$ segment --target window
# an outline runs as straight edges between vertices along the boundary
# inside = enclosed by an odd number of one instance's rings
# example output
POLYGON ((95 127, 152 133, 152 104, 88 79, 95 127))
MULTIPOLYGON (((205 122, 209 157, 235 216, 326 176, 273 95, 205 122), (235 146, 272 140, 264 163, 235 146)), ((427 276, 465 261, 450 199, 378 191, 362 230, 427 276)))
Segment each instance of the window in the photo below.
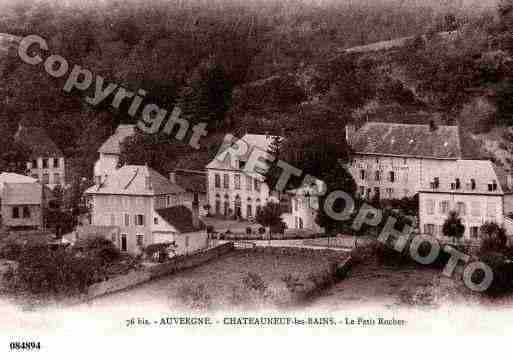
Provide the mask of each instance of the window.
POLYGON ((366 178, 366 174, 365 170, 360 170, 360 178, 363 180, 367 179, 366 178))
POLYGON ((361 197, 365 196, 365 187, 363 186, 359 186, 359 192, 360 196, 363 196, 361 197))
POLYGON ((458 214, 462 215, 462 216, 466 215, 466 206, 464 202, 457 202, 457 210, 458 214))
POLYGON ((42 177, 42 183, 45 184, 49 184, 49 175, 48 173, 44 173, 42 177))
POLYGON ((461 183, 459 178, 456 178, 455 181, 455 189, 460 189, 461 187, 461 183))
POLYGON ((246 190, 248 191, 252 191, 253 189, 253 178, 247 175, 246 176, 246 190))
POLYGON ((376 171, 375 174, 375 179, 376 181, 380 181, 381 177, 381 173, 380 171, 376 171))
POLYGON ((219 199, 217 201, 216 199, 215 206, 215 213, 217 214, 221 214, 221 203, 219 199))
POLYGON ((116 224, 115 218, 115 214, 112 213, 110 216, 110 224, 111 226, 115 226, 116 224))
POLYGON ((135 218, 135 225, 138 226, 144 226, 144 215, 136 215, 135 218))
POLYGON ((386 191, 388 198, 392 198, 393 197, 394 189, 392 188, 387 188, 386 191))
POLYGON ((471 190, 475 190, 476 188, 476 183, 475 179, 471 179, 470 184, 471 190))
POLYGON ((375 187, 374 189, 375 195, 375 199, 379 200, 380 198, 380 189, 379 187, 375 187))
POLYGON ((111 235, 111 241, 114 243, 116 243, 117 237, 116 233, 114 231, 111 235))
POLYGON ((137 246, 143 246, 144 244, 144 235, 140 234, 137 234, 136 236, 136 240, 137 246))
POLYGON ((254 180, 254 188, 256 192, 260 192, 261 188, 261 184, 259 180, 255 179, 254 180))
POLYGON ((432 188, 434 189, 438 189, 439 187, 439 177, 435 177, 432 183, 432 188))
POLYGON ((59 184, 60 182, 60 174, 58 173, 54 173, 53 178, 53 183, 55 184, 59 184))
POLYGON ((215 174, 215 188, 221 188, 221 179, 219 174, 215 174))
POLYGON ((53 161, 53 167, 55 168, 59 168, 59 160, 58 158, 54 158, 53 161))
POLYGON ((154 224, 157 225, 158 225, 158 217, 154 217, 154 224))
POLYGON ((443 214, 447 214, 449 211, 449 201, 443 201, 441 202, 440 203, 440 213, 443 214))
POLYGON ((121 246, 121 251, 126 252, 127 250, 127 234, 121 234, 121 243, 120 248, 121 246))
POLYGON ((12 218, 16 219, 19 218, 19 208, 17 207, 13 207, 12 210, 12 218))
POLYGON ((426 211, 428 215, 434 215, 435 207, 435 201, 433 200, 427 200, 426 203, 426 211))
POLYGON ((489 182, 488 189, 490 192, 497 191, 497 183, 494 179, 490 184, 489 182))
POLYGON ((26 206, 24 206, 23 209, 23 218, 30 218, 30 208, 26 206))
POLYGON ((246 212, 247 217, 252 217, 253 215, 252 210, 252 206, 251 204, 247 204, 247 214, 246 212))
POLYGON ((44 158, 42 161, 42 167, 45 169, 49 168, 48 167, 48 159, 44 158))
POLYGON ((223 184, 225 189, 229 189, 229 174, 224 174, 223 177, 223 184))
POLYGON ((477 217, 481 215, 480 202, 477 201, 473 201, 471 204, 471 215, 477 217))
POLYGON ((479 227, 475 226, 471 226, 470 229, 470 237, 473 239, 477 239, 479 236, 479 227))
POLYGON ((130 215, 126 213, 124 215, 124 226, 128 227, 129 225, 130 227, 130 215))
POLYGON ((240 174, 236 174, 235 176, 234 174, 234 186, 236 190, 240 190, 241 188, 241 176, 240 174))
POLYGON ((239 161, 239 169, 244 169, 246 165, 246 162, 244 161, 239 161))
POLYGON ((389 180, 391 183, 395 182, 395 173, 394 171, 390 171, 389 174, 389 180))
POLYGON ((433 224, 425 224, 424 227, 424 234, 433 235, 435 234, 435 225, 433 224))
POLYGON ((37 169, 38 168, 38 164, 37 160, 32 160, 32 167, 33 169, 37 169))

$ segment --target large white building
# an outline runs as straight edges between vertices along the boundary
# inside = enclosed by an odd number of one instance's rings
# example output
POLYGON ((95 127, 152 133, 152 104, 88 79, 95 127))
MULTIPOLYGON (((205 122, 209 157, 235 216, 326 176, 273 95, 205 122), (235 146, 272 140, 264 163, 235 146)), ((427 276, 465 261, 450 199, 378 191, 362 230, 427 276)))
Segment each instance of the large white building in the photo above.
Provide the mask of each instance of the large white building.
POLYGON ((346 126, 346 137, 353 153, 352 161, 349 166, 349 170, 357 185, 358 193, 367 200, 373 198, 386 199, 411 197, 418 193, 422 187, 423 179, 429 178, 432 171, 448 164, 455 164, 457 160, 468 159, 481 159, 486 157, 470 137, 465 135, 458 126, 437 126, 432 123, 428 125, 372 122, 368 122, 357 130, 352 126, 346 126))
POLYGON ((207 196, 211 214, 231 218, 254 218, 259 209, 266 205, 271 197, 271 191, 264 181, 264 177, 261 173, 245 171, 244 169, 248 160, 248 156, 254 149, 258 149, 259 151, 268 152, 273 141, 273 136, 265 135, 247 134, 239 140, 247 144, 248 150, 246 155, 236 156, 230 153, 228 149, 221 153, 206 166, 207 172, 207 196))
POLYGON ((419 195, 419 219, 421 233, 433 235, 441 239, 445 239, 442 230, 443 225, 451 211, 457 211, 465 226, 464 241, 478 241, 480 233, 480 227, 487 222, 493 222, 505 226, 508 234, 513 233, 512 221, 505 216, 513 211, 513 184, 510 178, 503 171, 488 160, 459 160, 454 163, 446 163, 434 168, 423 178, 419 195))
POLYGON ((144 247, 152 244, 176 242, 178 246, 177 254, 185 254, 208 247, 206 227, 199 219, 199 212, 198 203, 192 203, 192 211, 184 205, 184 198, 185 190, 168 179, 147 166, 124 166, 110 173, 107 177, 85 192, 91 206, 91 229, 78 231, 84 233, 96 233, 100 228, 104 228, 103 232, 110 233, 112 241, 123 251, 135 254, 140 253, 144 247))
POLYGON ((119 160, 121 152, 120 145, 125 139, 135 134, 135 125, 127 125, 123 124, 118 126, 114 134, 107 139, 98 150, 99 158, 96 162, 94 168, 94 176, 103 180, 108 175, 116 170, 119 164, 119 160))

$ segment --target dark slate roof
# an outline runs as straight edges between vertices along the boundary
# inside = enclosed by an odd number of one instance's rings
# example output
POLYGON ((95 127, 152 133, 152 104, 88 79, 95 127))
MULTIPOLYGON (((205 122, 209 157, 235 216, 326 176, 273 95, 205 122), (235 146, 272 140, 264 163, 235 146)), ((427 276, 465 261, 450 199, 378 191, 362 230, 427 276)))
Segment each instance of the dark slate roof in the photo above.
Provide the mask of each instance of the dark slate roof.
POLYGON ((469 159, 484 158, 478 151, 479 147, 471 138, 466 136, 462 141, 462 136, 458 126, 438 126, 432 131, 429 125, 373 122, 368 122, 359 129, 350 140, 352 149, 355 153, 362 154, 372 154, 421 158, 458 159, 469 159))
POLYGON ((196 232, 202 230, 206 228, 205 224, 201 221, 199 221, 199 227, 195 228, 193 224, 192 217, 192 213, 187 207, 183 206, 176 206, 168 208, 155 210, 163 219, 182 233, 187 233, 196 232))
POLYGON ((20 126, 15 136, 16 141, 20 142, 31 149, 31 157, 35 159, 39 157, 64 157, 62 152, 47 134, 45 130, 39 127, 25 126, 20 126))
POLYGON ((207 176, 206 172, 182 170, 174 170, 176 182, 177 185, 183 188, 188 192, 207 193, 207 176))

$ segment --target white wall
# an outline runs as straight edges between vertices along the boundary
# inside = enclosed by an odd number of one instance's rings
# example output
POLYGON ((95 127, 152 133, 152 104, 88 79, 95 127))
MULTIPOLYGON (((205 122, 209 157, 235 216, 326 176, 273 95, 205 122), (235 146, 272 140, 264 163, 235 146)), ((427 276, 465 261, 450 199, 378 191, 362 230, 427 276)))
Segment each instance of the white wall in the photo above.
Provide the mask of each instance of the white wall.
POLYGON ((225 196, 228 196, 229 207, 232 211, 232 215, 235 210, 235 199, 238 194, 241 200, 241 212, 243 219, 248 217, 247 205, 250 204, 252 209, 252 217, 256 217, 256 212, 258 200, 260 200, 260 206, 263 207, 270 198, 270 193, 269 188, 264 182, 260 182, 260 191, 255 191, 254 178, 247 175, 241 171, 208 170, 208 202, 211 207, 210 212, 212 214, 216 214, 216 200, 218 197, 221 203, 221 213, 224 213, 224 208, 225 196), (240 190, 235 188, 235 176, 240 174, 241 180, 240 190), (220 188, 215 188, 215 175, 218 173, 221 179, 221 184, 220 188), (229 188, 224 188, 224 175, 228 173, 229 179, 229 188), (247 184, 247 178, 252 179, 251 189, 248 189, 247 184), (252 201, 247 201, 249 197, 252 201))
POLYGON ((419 198, 419 211, 420 227, 421 233, 425 233, 425 224, 435 224, 435 235, 440 238, 442 237, 440 226, 442 226, 448 217, 448 213, 441 213, 439 204, 443 201, 449 201, 449 211, 457 209, 457 202, 465 203, 465 214, 460 215, 466 228, 464 236, 465 239, 470 239, 470 226, 479 227, 488 221, 504 224, 503 213, 502 196, 498 195, 483 195, 475 194, 469 195, 445 193, 429 193, 421 192, 419 198), (434 213, 428 213, 429 200, 434 202, 434 213))
POLYGON ((110 154, 106 154, 100 153, 100 157, 96 162, 94 168, 94 176, 96 177, 100 176, 104 179, 104 176, 113 172, 116 168, 118 164, 119 159, 119 155, 110 154))
POLYGON ((440 166, 455 163, 455 160, 422 159, 414 158, 382 156, 360 155, 355 155, 349 169, 349 171, 355 180, 359 192, 363 186, 366 192, 369 187, 371 190, 371 195, 374 196, 376 187, 380 188, 381 199, 412 197, 421 189, 421 183, 423 178, 429 178, 429 173, 440 166), (389 174, 392 170, 395 175, 395 181, 390 183, 389 174), (366 170, 366 180, 361 179, 361 170, 366 170), (381 172, 379 182, 375 178, 376 170, 381 172), (388 188, 393 191, 391 197, 387 191, 388 188))

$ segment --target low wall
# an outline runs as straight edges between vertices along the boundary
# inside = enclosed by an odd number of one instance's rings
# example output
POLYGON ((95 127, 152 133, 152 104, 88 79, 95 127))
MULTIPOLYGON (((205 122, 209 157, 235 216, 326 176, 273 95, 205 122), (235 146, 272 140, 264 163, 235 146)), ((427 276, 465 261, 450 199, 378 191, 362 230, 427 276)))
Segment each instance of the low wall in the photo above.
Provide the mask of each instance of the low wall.
POLYGON ((112 293, 138 285, 148 281, 186 269, 195 267, 217 258, 234 250, 233 243, 227 243, 216 247, 186 256, 178 256, 165 263, 159 264, 112 278, 106 281, 94 284, 89 287, 85 296, 77 301, 80 302, 90 300, 96 297, 112 293))

